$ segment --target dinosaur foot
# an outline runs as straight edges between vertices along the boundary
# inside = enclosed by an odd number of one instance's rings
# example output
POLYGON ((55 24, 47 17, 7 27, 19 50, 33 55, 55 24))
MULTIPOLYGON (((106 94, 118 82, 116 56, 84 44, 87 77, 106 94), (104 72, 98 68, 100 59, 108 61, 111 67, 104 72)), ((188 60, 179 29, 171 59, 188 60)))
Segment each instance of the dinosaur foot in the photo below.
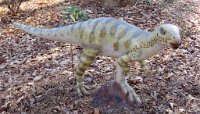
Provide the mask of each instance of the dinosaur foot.
POLYGON ((78 84, 76 85, 76 89, 77 91, 79 96, 87 95, 91 94, 85 89, 91 89, 87 86, 83 84, 85 83, 80 83, 82 84, 78 84))
POLYGON ((123 90, 127 96, 128 98, 131 102, 135 102, 139 104, 137 105, 141 105, 142 103, 142 102, 139 97, 136 93, 134 89, 126 82, 122 82, 124 83, 120 83, 121 86, 123 90))

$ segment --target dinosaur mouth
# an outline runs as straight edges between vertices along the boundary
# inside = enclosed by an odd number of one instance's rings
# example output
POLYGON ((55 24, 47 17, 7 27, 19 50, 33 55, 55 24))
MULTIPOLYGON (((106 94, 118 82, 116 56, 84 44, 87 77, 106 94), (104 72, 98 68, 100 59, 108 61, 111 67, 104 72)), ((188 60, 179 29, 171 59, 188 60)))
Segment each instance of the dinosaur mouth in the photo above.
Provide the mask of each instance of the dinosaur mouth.
POLYGON ((180 42, 175 42, 177 43, 170 43, 170 45, 173 49, 177 49, 181 44, 180 42))

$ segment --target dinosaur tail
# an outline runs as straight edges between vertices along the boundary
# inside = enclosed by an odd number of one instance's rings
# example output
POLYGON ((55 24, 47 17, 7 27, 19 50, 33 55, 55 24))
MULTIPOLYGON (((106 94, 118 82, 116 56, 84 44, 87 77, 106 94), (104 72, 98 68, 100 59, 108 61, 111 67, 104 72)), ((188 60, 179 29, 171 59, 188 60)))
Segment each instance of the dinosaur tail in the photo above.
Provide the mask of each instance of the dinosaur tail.
POLYGON ((68 34, 70 30, 70 29, 73 25, 62 27, 55 28, 49 29, 36 28, 29 26, 28 26, 21 24, 14 23, 14 27, 18 28, 29 33, 30 34, 46 39, 57 41, 69 43, 75 43, 75 45, 77 41, 74 41, 77 39, 71 38, 73 37, 68 34))

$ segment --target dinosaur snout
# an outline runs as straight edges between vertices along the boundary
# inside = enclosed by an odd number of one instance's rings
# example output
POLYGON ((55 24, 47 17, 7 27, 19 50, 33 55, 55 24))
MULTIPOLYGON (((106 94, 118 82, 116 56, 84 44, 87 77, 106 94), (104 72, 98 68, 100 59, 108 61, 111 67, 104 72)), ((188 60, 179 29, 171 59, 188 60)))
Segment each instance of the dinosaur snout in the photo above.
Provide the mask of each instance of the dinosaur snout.
POLYGON ((181 44, 181 41, 178 41, 170 43, 170 45, 173 49, 177 49, 181 44))

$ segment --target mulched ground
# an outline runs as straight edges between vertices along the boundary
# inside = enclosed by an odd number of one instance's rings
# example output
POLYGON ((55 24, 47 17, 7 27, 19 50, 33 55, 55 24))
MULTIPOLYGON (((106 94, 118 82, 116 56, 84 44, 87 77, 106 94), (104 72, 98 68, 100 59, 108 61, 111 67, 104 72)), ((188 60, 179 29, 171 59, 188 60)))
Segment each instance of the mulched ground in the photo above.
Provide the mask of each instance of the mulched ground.
MULTIPOLYGON (((147 60, 150 70, 149 74, 144 74, 137 64, 132 67, 132 73, 136 76, 129 79, 130 84, 142 99, 144 103, 142 107, 138 108, 106 107, 102 107, 94 108, 91 103, 95 91, 106 82, 112 80, 115 74, 115 68, 113 59, 108 57, 97 57, 95 61, 85 75, 87 84, 91 89, 91 95, 79 98, 74 88, 75 83, 75 79, 73 75, 71 64, 71 56, 69 44, 51 41, 42 39, 13 28, 12 23, 16 22, 37 27, 44 27, 48 28, 72 24, 72 21, 67 21, 62 19, 63 15, 62 11, 65 7, 70 5, 68 1, 64 0, 31 0, 22 4, 20 13, 14 16, 10 14, 1 14, 0 17, 0 113, 4 114, 11 113, 60 113, 75 114, 79 113, 92 114, 97 114, 101 113, 106 114, 131 114, 135 113, 144 114, 148 113, 153 114, 182 114, 186 113, 191 114, 196 114, 200 113, 200 24, 200 2, 197 0, 182 0, 173 4, 165 4, 156 2, 149 5, 143 3, 139 3, 134 6, 126 6, 110 9, 105 9, 97 2, 88 0, 81 3, 72 3, 80 6, 84 9, 90 10, 90 18, 110 16, 124 20, 146 30, 151 30, 159 24, 169 22, 180 26, 181 30, 181 35, 183 42, 179 49, 175 50, 170 49, 166 49, 157 55, 147 60), (135 81, 135 79, 140 79, 140 81, 135 81)), ((74 67, 78 65, 78 60, 81 51, 79 47, 74 46, 74 67)))

